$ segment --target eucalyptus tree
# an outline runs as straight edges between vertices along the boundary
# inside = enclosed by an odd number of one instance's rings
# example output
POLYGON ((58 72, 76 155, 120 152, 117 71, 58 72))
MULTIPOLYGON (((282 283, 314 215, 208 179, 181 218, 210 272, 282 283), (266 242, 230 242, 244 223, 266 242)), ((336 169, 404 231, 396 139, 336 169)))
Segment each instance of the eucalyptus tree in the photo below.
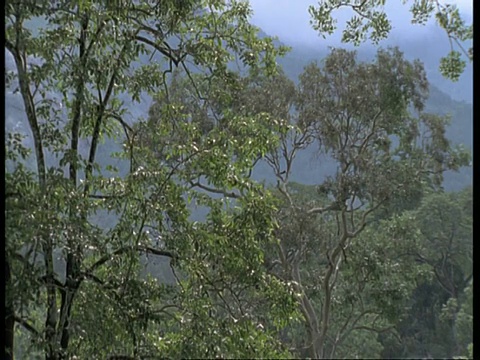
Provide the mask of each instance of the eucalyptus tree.
POLYGON ((251 11, 244 1, 203 0, 171 1, 11 1, 5 2, 5 48, 15 67, 6 73, 7 87, 20 93, 28 125, 28 134, 6 134, 6 157, 9 167, 6 177, 6 332, 10 334, 5 349, 5 358, 13 358, 15 325, 28 332, 33 346, 26 352, 40 351, 48 360, 73 357, 102 358, 119 351, 132 356, 215 357, 277 357, 287 354, 259 320, 260 306, 271 323, 280 325, 292 313, 291 294, 285 285, 262 271, 262 247, 273 238, 275 208, 268 194, 246 177, 255 159, 279 138, 268 128, 269 117, 228 114, 230 133, 218 127, 205 136, 169 96, 170 79, 174 68, 183 68, 199 100, 208 97, 209 84, 222 82, 230 87, 228 63, 236 59, 258 73, 274 73, 275 57, 285 50, 275 48, 271 38, 257 39, 255 28, 247 22, 251 11), (133 110, 144 105, 145 94, 167 99, 158 111, 162 121, 150 134, 162 142, 164 159, 158 157, 158 152, 142 143, 133 110), (168 257, 177 283, 172 287, 139 276, 139 254, 168 257), (241 194, 234 205, 195 190, 201 187, 241 194), (193 200, 210 209, 206 221, 192 223, 189 202, 193 200), (121 175, 111 164, 99 164, 98 156, 120 158, 129 165, 121 175), (245 310, 241 290, 258 304, 251 312, 245 310), (212 262, 217 266, 214 279, 210 276, 212 262), (99 223, 98 215, 114 215, 99 223), (33 169, 25 164, 33 159, 33 169))
MULTIPOLYGON (((389 225, 377 225, 391 220, 387 215, 380 223, 377 215, 403 199, 418 196, 418 189, 426 188, 437 189, 441 187, 443 171, 457 168, 468 163, 468 155, 460 148, 452 148, 444 134, 447 119, 422 112, 428 92, 428 84, 422 65, 417 61, 412 63, 405 60, 398 49, 380 50, 372 63, 358 63, 355 53, 337 49, 332 51, 321 66, 314 63, 307 66, 301 76, 291 108, 279 121, 289 130, 281 134, 280 147, 267 154, 266 158, 277 179, 277 192, 283 203, 277 216, 279 227, 277 234, 279 240, 276 257, 269 256, 271 272, 293 285, 298 295, 298 306, 303 316, 306 336, 304 354, 316 358, 329 358, 341 355, 340 346, 348 343, 349 335, 356 331, 385 331, 392 328, 393 314, 412 289, 414 276, 425 272, 422 267, 403 273, 407 268, 391 258, 401 244, 392 241, 395 236, 387 231, 389 225), (306 147, 315 147, 324 157, 317 157, 324 172, 317 182, 317 196, 301 194, 306 191, 293 188, 289 184, 296 155, 306 147), (339 306, 346 301, 353 306, 339 306), (329 173, 332 162, 335 170, 329 173)), ((414 231, 411 239, 420 236, 414 231)))

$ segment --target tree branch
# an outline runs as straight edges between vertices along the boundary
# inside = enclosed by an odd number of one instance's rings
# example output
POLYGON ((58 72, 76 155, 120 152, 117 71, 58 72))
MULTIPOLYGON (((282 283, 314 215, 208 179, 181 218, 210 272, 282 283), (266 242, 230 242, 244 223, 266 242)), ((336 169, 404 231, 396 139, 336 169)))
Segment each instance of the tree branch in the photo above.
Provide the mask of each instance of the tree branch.
POLYGON ((122 117, 117 114, 113 113, 107 113, 104 115, 108 118, 110 117, 118 121, 122 126, 124 130, 127 140, 130 140, 129 132, 132 133, 133 133, 133 131, 132 127, 123 120, 122 117))
POLYGON ((173 261, 178 259, 178 255, 170 251, 165 250, 161 250, 150 247, 145 247, 141 246, 136 248, 128 247, 123 247, 116 250, 113 253, 105 255, 96 262, 88 269, 86 273, 89 274, 93 273, 95 270, 110 260, 115 256, 120 255, 130 250, 139 251, 152 254, 154 255, 170 257, 173 261))
POLYGON ((340 209, 339 204, 336 202, 332 202, 332 203, 325 207, 320 208, 320 207, 313 208, 308 210, 306 213, 309 214, 321 214, 328 211, 339 211, 340 209))
POLYGON ((19 323, 21 325, 27 330, 36 336, 39 336, 39 331, 32 326, 28 321, 19 317, 15 315, 14 318, 15 322, 19 323))
POLYGON ((226 197, 231 198, 237 198, 235 199, 241 198, 241 196, 232 191, 233 192, 230 192, 223 190, 216 189, 202 184, 198 181, 197 182, 189 181, 190 185, 193 187, 198 187, 209 192, 218 194, 222 194, 226 197))
POLYGON ((183 57, 178 56, 178 51, 171 49, 169 45, 164 40, 163 42, 164 46, 163 47, 157 44, 153 41, 140 35, 136 35, 136 40, 137 40, 148 45, 149 45, 161 53, 174 63, 176 67, 177 66, 183 61, 183 57))

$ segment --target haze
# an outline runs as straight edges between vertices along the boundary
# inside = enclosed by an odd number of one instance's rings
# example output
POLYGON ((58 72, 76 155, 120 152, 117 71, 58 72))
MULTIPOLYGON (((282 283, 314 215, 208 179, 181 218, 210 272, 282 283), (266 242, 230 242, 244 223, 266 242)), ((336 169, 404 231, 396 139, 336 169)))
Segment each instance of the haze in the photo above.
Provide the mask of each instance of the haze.
MULTIPOLYGON (((320 44, 326 46, 339 45, 341 36, 339 31, 323 40, 310 26, 310 16, 308 12, 308 6, 317 4, 319 2, 312 0, 250 0, 250 5, 254 12, 252 22, 263 30, 269 35, 274 36, 278 36, 280 40, 288 44, 316 46, 320 44)), ((427 36, 431 31, 431 25, 435 26, 433 18, 427 26, 413 25, 410 23, 411 17, 408 4, 404 5, 399 1, 387 1, 385 8, 388 15, 392 22, 392 30, 390 40, 395 40, 395 38, 414 36, 427 36)), ((473 17, 472 0, 457 0, 447 2, 456 4, 466 21, 471 22, 473 17)), ((351 12, 346 10, 336 11, 339 29, 344 29, 345 20, 351 16, 351 12)))

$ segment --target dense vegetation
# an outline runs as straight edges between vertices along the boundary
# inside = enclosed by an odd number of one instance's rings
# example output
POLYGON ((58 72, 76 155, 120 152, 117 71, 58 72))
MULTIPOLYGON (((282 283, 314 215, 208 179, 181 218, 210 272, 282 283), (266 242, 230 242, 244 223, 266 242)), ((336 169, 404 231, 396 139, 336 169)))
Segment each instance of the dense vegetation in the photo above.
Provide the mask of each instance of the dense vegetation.
MULTIPOLYGON (((371 61, 361 62, 355 52, 334 48, 325 58, 308 64, 295 79, 276 62, 288 50, 269 37, 261 37, 249 21, 250 12, 247 2, 214 0, 159 1, 21 1, 6 1, 6 54, 14 61, 6 73, 6 89, 20 95, 27 126, 7 124, 5 138, 5 295, 5 358, 85 359, 126 358, 340 358, 473 357, 472 186, 445 192, 444 174, 470 165, 470 156, 449 127, 448 113, 465 110, 431 107, 429 85, 422 62, 406 60, 399 48, 379 49, 371 61), (297 172, 302 154, 310 154, 316 170, 297 172), (148 106, 148 117, 140 117, 134 108, 148 106)), ((454 8, 414 1, 412 9, 416 22, 433 13, 452 39, 469 40, 471 28, 464 25, 454 8)), ((388 35, 388 23, 373 1, 353 9, 363 11, 373 41, 388 35)), ((462 54, 454 51, 442 61, 441 73, 456 80, 463 69, 462 54)), ((328 6, 310 9, 318 31, 332 32, 328 6)), ((364 37, 349 25, 344 40, 358 42, 364 37)))

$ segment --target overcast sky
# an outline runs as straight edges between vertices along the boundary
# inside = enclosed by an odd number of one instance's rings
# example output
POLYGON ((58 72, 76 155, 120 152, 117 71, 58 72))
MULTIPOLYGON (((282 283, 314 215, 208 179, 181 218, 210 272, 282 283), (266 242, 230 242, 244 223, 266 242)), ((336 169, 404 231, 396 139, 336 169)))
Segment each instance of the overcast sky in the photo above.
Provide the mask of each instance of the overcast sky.
MULTIPOLYGON (((308 11, 308 6, 317 4, 318 2, 314 0, 249 0, 254 13, 252 20, 253 23, 263 29, 268 35, 275 36, 288 44, 299 43, 306 45, 316 45, 321 43, 324 45, 331 45, 338 44, 341 36, 340 31, 324 40, 312 29, 309 22, 310 18, 308 11)), ((385 9, 392 22, 393 29, 391 34, 393 37, 409 35, 416 36, 427 35, 429 31, 428 27, 410 24, 411 16, 408 10, 409 5, 403 5, 400 0, 388 0, 385 9)), ((450 0, 449 3, 456 3, 465 19, 470 22, 472 18, 473 9, 472 11, 473 0, 450 0)), ((352 14, 347 10, 341 12, 337 10, 338 18, 338 24, 340 29, 344 28, 345 21, 352 14)))

